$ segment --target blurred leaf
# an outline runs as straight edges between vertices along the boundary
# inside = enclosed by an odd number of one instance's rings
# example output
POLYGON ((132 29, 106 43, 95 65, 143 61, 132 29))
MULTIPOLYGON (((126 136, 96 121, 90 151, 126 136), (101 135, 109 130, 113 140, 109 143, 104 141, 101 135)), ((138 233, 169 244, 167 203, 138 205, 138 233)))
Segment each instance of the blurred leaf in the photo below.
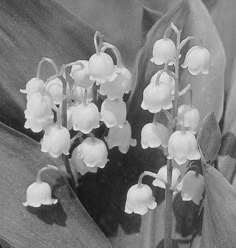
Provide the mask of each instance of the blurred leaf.
MULTIPOLYGON (((80 59, 87 59, 93 52, 93 36, 94 30, 82 20, 68 12, 52 0, 45 0, 41 1, 35 0, 24 0, 20 1, 16 0, 2 0, 0 4, 0 85, 1 91, 0 95, 1 99, 0 106, 0 120, 6 124, 32 136, 32 132, 24 130, 24 121, 25 95, 19 92, 19 88, 24 88, 28 80, 36 75, 37 65, 40 60, 43 56, 52 58, 60 67, 63 63, 71 62, 80 59)), ((43 66, 42 74, 43 78, 55 74, 50 65, 48 66, 43 66)))
POLYGON ((207 115, 203 120, 200 128, 198 133, 197 140, 206 161, 208 161, 212 162, 216 160, 221 144, 221 132, 217 120, 216 122, 215 114, 212 112, 207 115))
POLYGON ((54 197, 58 199, 59 203, 52 206, 45 206, 38 208, 25 208, 22 204, 25 200, 25 193, 28 186, 35 181, 35 177, 38 170, 47 164, 56 164, 49 156, 41 153, 39 144, 0 123, 0 133, 1 137, 0 152, 1 159, 0 164, 1 169, 0 180, 0 197, 1 207, 0 216, 1 222, 0 235, 11 244, 18 248, 32 248, 55 247, 60 248, 69 247, 73 248, 80 247, 100 248, 111 247, 109 243, 104 236, 91 219, 63 177, 54 171, 46 172, 43 175, 43 179, 51 185, 54 197))
POLYGON ((236 247, 236 192, 230 184, 226 179, 221 173, 211 166, 203 168, 203 173, 205 181, 206 191, 204 213, 203 225, 202 236, 202 248, 215 248, 217 247, 232 248, 236 247))

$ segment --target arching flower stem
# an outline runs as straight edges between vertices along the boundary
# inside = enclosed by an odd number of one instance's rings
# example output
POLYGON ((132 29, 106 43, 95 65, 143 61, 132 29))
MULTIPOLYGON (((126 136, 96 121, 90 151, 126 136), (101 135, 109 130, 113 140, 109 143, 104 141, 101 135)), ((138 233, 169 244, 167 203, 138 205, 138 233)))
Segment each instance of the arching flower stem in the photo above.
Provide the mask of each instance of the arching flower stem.
POLYGON ((139 176, 138 183, 138 187, 141 187, 142 183, 142 180, 144 176, 150 176, 154 178, 159 180, 166 185, 166 182, 164 181, 163 180, 160 176, 159 178, 159 174, 158 176, 157 173, 154 173, 149 171, 145 171, 139 176))
POLYGON ((122 62, 121 55, 119 49, 115 46, 109 43, 105 42, 103 42, 103 47, 101 48, 101 52, 103 52, 108 49, 111 49, 114 54, 116 57, 117 62, 117 66, 118 68, 122 67, 122 62))
POLYGON ((55 70, 55 74, 58 76, 59 75, 59 71, 57 67, 57 66, 53 60, 49 58, 43 57, 39 63, 38 66, 36 76, 38 78, 40 78, 40 74, 42 65, 45 61, 46 62, 53 66, 54 70, 55 70))
POLYGON ((59 169, 55 166, 51 165, 47 165, 47 166, 40 169, 37 173, 36 178, 36 182, 40 183, 41 181, 41 176, 44 171, 49 170, 54 170, 59 171, 59 169))

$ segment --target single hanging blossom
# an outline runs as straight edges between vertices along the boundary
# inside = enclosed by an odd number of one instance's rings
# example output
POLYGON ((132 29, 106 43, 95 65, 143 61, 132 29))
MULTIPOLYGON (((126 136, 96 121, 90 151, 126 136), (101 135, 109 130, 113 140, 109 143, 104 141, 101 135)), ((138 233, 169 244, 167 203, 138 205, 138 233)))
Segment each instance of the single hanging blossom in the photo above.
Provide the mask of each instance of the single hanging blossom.
MULTIPOLYGON (((75 85, 72 89, 71 94, 72 94, 71 96, 72 100, 76 103, 82 103, 84 96, 85 89, 81 87, 75 85)), ((86 89, 87 93, 87 96, 86 101, 89 102, 93 101, 93 88, 88 88, 90 89, 86 89)))
POLYGON ((204 183, 204 179, 202 175, 196 173, 195 171, 191 170, 184 175, 184 176, 177 188, 180 192, 181 191, 182 200, 185 201, 190 201, 192 200, 195 204, 199 205, 200 201, 202 200, 205 186, 204 183))
POLYGON ((108 145, 108 148, 111 149, 116 146, 117 146, 120 152, 126 154, 128 151, 130 146, 136 146, 137 142, 136 140, 131 138, 131 127, 128 121, 125 121, 124 126, 121 128, 117 126, 111 127, 109 130, 108 135, 105 139, 108 145))
POLYGON ((100 126, 99 122, 100 118, 99 112, 97 107, 94 103, 90 103, 86 104, 84 103, 82 103, 74 107, 72 114, 72 119, 71 117, 73 128, 76 131, 80 131, 85 134, 86 134, 90 133, 93 129, 97 128, 100 126))
POLYGON ((111 56, 103 52, 99 52, 98 54, 96 53, 90 57, 88 66, 90 73, 91 76, 90 77, 91 80, 96 81, 97 84, 101 84, 106 82, 109 81, 113 81, 117 76, 117 71, 111 56))
POLYGON ((174 43, 171 39, 167 38, 162 38, 164 39, 160 39, 155 42, 153 48, 153 56, 151 60, 151 62, 155 63, 157 65, 161 65, 166 63, 170 63, 168 64, 171 65, 175 63, 176 53, 176 47, 174 43))
POLYGON ((108 152, 105 144, 102 140, 95 137, 88 137, 77 147, 78 151, 80 154, 80 158, 83 160, 87 167, 95 167, 104 168, 107 162, 109 161, 107 157, 108 156, 108 152))
POLYGON ((42 205, 53 205, 57 203, 58 202, 57 199, 53 199, 51 195, 51 188, 49 184, 48 183, 39 181, 39 182, 36 181, 29 186, 26 192, 26 202, 23 203, 23 204, 26 208, 27 206, 34 207, 39 207, 42 205))
POLYGON ((210 57, 211 57, 209 52, 206 48, 197 46, 194 46, 188 51, 186 55, 185 60, 182 66, 184 68, 188 68, 189 72, 193 75, 197 75, 200 73, 204 74, 208 74, 209 69, 210 57))
POLYGON ((150 187, 148 185, 144 184, 139 184, 141 185, 135 184, 128 190, 125 207, 125 212, 129 214, 134 213, 138 214, 143 215, 146 213, 147 213, 148 209, 155 209, 157 205, 156 201, 155 203, 155 199, 152 195, 152 191, 150 187))
POLYGON ((37 92, 42 92, 42 91, 44 87, 44 81, 38 78, 33 78, 29 80, 26 85, 26 89, 20 89, 20 92, 27 94, 27 101, 31 95, 37 92))
POLYGON ((103 121, 108 128, 110 128, 117 125, 119 127, 123 127, 124 124, 126 120, 127 111, 125 102, 121 99, 111 100, 108 98, 104 100, 101 106, 101 121, 103 121))
MULTIPOLYGON (((155 186, 165 189, 166 188, 165 184, 167 183, 167 165, 164 165, 164 166, 160 168, 157 174, 160 179, 156 178, 153 182, 152 184, 155 186)), ((173 166, 172 175, 172 182, 171 186, 172 186, 176 185, 181 174, 179 170, 180 169, 178 169, 174 167, 173 166)))
POLYGON ((45 130, 45 133, 41 142, 41 151, 44 152, 48 152, 52 157, 56 158, 60 156, 62 154, 68 155, 69 154, 70 144, 70 134, 68 130, 64 127, 59 125, 56 123, 49 125, 45 130))
POLYGON ((201 158, 200 154, 198 150, 197 142, 195 136, 189 131, 175 131, 170 137, 168 145, 168 152, 169 154, 168 159, 173 159, 177 162, 176 163, 180 165, 185 163, 188 160, 198 160, 201 158))
POLYGON ((156 113, 162 110, 162 109, 167 110, 172 108, 173 107, 172 100, 171 90, 169 86, 165 84, 160 84, 157 82, 153 81, 144 89, 143 94, 143 100, 141 104, 141 107, 145 110, 147 110, 152 113, 156 113))
POLYGON ((145 149, 149 147, 151 148, 155 148, 160 146, 161 144, 163 147, 167 147, 169 136, 169 132, 167 127, 160 123, 148 123, 142 128, 141 135, 141 144, 143 149, 145 149))
POLYGON ((197 108, 193 107, 194 106, 184 105, 180 105, 178 109, 178 117, 177 115, 178 120, 181 124, 182 125, 190 131, 195 134, 197 131, 200 124, 200 114, 197 108))
POLYGON ((127 68, 123 67, 122 67, 120 68, 119 69, 119 73, 117 77, 112 81, 110 81, 100 85, 100 89, 99 91, 101 95, 106 95, 109 99, 114 100, 118 98, 122 98, 124 94, 125 93, 129 93, 129 92, 131 89, 131 84, 132 76, 130 72, 127 68))
POLYGON ((36 92, 31 95, 28 100, 26 110, 24 111, 26 120, 24 127, 26 128, 30 128, 33 132, 40 132, 50 124, 53 122, 53 118, 52 105, 53 107, 52 99, 47 94, 43 94, 40 92, 36 92))
POLYGON ((83 64, 83 66, 82 66, 79 64, 74 64, 71 69, 71 73, 70 74, 74 81, 75 81, 75 85, 80 87, 83 88, 87 89, 92 87, 94 83, 94 81, 90 79, 90 73, 88 65, 90 63, 86 60, 79 60, 75 62, 78 62, 83 64))
POLYGON ((82 175, 84 175, 89 172, 94 173, 96 173, 98 167, 87 167, 85 163, 81 157, 81 154, 80 147, 78 146, 73 150, 71 160, 71 164, 75 170, 81 174, 82 175))

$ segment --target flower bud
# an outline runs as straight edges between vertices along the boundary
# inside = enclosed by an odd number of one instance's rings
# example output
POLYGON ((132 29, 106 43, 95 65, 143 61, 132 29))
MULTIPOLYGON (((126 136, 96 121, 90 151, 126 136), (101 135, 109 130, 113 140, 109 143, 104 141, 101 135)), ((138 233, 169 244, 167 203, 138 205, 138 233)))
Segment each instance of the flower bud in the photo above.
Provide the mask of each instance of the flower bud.
POLYGON ((105 143, 101 140, 97 138, 93 137, 87 137, 78 147, 78 151, 80 154, 80 158, 83 160, 87 167, 95 167, 104 168, 107 162, 108 162, 107 155, 108 157, 108 152, 105 143))
POLYGON ((72 119, 73 129, 76 131, 80 131, 85 134, 86 134, 90 133, 93 129, 97 128, 100 126, 99 121, 100 117, 99 112, 97 107, 94 103, 90 103, 86 104, 82 103, 74 107, 72 114, 72 119))
POLYGON ((31 95, 28 100, 26 110, 24 111, 26 120, 24 128, 30 128, 33 132, 37 132, 36 133, 41 131, 46 127, 53 122, 53 117, 52 106, 53 104, 51 98, 47 95, 40 92, 36 92, 31 95))
POLYGON ((197 108, 187 105, 180 105, 178 109, 178 119, 181 124, 182 125, 190 131, 195 134, 197 132, 200 122, 200 114, 197 108))
POLYGON ((119 99, 111 100, 108 98, 104 100, 101 106, 101 121, 103 121, 108 128, 115 126, 123 127, 123 126, 125 122, 127 113, 126 109, 126 105, 122 99, 119 99))
POLYGON ((94 83, 94 81, 90 79, 90 74, 89 70, 88 65, 89 64, 87 60, 79 60, 76 62, 79 62, 83 64, 83 68, 80 64, 76 64, 72 66, 70 76, 71 74, 71 76, 75 82, 76 86, 78 86, 87 89, 92 87, 94 83))
POLYGON ((200 154, 198 150, 197 142, 195 136, 189 131, 175 131, 170 137, 168 145, 168 151, 169 155, 168 157, 169 159, 173 159, 177 162, 176 163, 180 165, 185 163, 188 160, 198 160, 201 158, 200 154))
POLYGON ((191 170, 184 175, 184 176, 177 189, 181 191, 182 200, 185 201, 190 201, 192 200, 195 204, 199 205, 200 202, 203 196, 204 190, 204 179, 202 175, 196 173, 195 171, 191 170))
MULTIPOLYGON (((165 183, 167 183, 167 165, 164 165, 164 166, 160 168, 157 174, 160 179, 156 178, 153 182, 152 184, 155 186, 165 189, 166 188, 165 183), (161 179, 163 180, 160 180, 161 179)), ((173 186, 177 184, 178 178, 179 178, 181 174, 179 170, 180 169, 178 169, 174 167, 173 166, 172 173, 172 182, 171 186, 173 186)))
POLYGON ((204 74, 208 74, 209 65, 210 61, 210 57, 211 57, 209 52, 206 48, 197 46, 194 46, 188 51, 186 55, 185 60, 182 66, 184 68, 188 68, 189 72, 193 75, 197 75, 200 73, 204 74))
POLYGON ((148 209, 155 209, 157 205, 156 201, 155 203, 155 199, 152 195, 152 191, 150 187, 148 185, 142 184, 141 185, 135 184, 128 190, 126 202, 125 207, 125 212, 129 214, 134 213, 138 214, 143 215, 146 213, 147 213, 148 209))
POLYGON ((39 207, 42 205, 52 205, 57 203, 57 199, 52 199, 51 194, 51 189, 48 183, 39 181, 41 182, 35 182, 31 184, 28 188, 26 192, 26 202, 23 203, 23 204, 26 208, 27 206, 34 207, 39 207))
POLYGON ((152 113, 156 113, 164 109, 164 110, 171 109, 173 105, 172 106, 172 102, 171 89, 165 84, 160 84, 153 81, 144 89, 143 94, 143 100, 141 106, 144 110, 147 110, 152 113))
POLYGON ((108 135, 105 139, 108 145, 108 148, 111 149, 116 146, 118 147, 120 152, 126 154, 128 151, 130 146, 136 146, 137 142, 136 140, 131 138, 131 127, 128 121, 125 121, 124 126, 121 128, 117 126, 111 127, 109 130, 108 135))
POLYGON ((170 64, 170 65, 175 63, 176 53, 176 47, 174 43, 171 39, 167 38, 162 38, 164 39, 160 39, 155 42, 153 48, 153 57, 151 60, 151 62, 155 63, 157 65, 161 65, 166 63, 170 64))
MULTIPOLYGON (((72 90, 72 98, 74 102, 78 103, 82 103, 83 101, 85 90, 85 89, 78 86, 74 86, 72 90)), ((93 88, 86 89, 87 91, 87 95, 86 102, 90 102, 93 101, 93 88)))
POLYGON ((27 95, 27 101, 31 95, 37 92, 41 92, 43 89, 44 85, 44 81, 38 78, 33 78, 29 80, 26 85, 26 89, 24 90, 25 89, 20 89, 20 92, 28 94, 27 95))
POLYGON ((113 81, 104 83, 105 84, 101 84, 100 89, 100 91, 99 91, 101 95, 106 95, 109 99, 113 100, 117 98, 122 98, 124 94, 125 93, 129 93, 129 92, 131 89, 131 81, 132 77, 130 71, 124 67, 120 68, 119 69, 119 73, 118 75, 113 81))
POLYGON ((167 147, 169 137, 169 133, 168 128, 166 128, 163 124, 159 123, 148 123, 142 128, 141 135, 141 144, 143 149, 145 149, 149 147, 151 148, 155 148, 160 146, 161 144, 163 147, 167 147))
POLYGON ((59 124, 54 123, 49 126, 45 129, 45 133, 41 142, 41 151, 44 152, 48 152, 51 156, 55 158, 59 157, 62 153, 66 155, 70 154, 69 153, 70 143, 70 134, 68 130, 64 127, 57 125, 59 124))
POLYGON ((117 76, 116 68, 112 59, 111 56, 103 52, 98 53, 100 54, 95 54, 90 57, 88 66, 90 73, 90 80, 96 81, 97 84, 101 84, 106 82, 109 81, 113 81, 117 76))

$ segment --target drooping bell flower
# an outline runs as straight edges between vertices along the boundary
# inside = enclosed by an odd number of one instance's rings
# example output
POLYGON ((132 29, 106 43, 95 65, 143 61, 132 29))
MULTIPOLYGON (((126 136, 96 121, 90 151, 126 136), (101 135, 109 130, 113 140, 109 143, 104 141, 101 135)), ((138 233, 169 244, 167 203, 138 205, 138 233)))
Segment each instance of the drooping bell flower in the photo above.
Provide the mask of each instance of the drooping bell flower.
POLYGON ((160 39, 155 42, 153 48, 153 56, 151 60, 151 62, 155 63, 157 65, 161 65, 166 63, 170 64, 170 65, 175 63, 176 53, 176 47, 174 43, 171 39, 167 38, 162 38, 164 39, 160 39))
POLYGON ((49 184, 48 183, 39 181, 40 182, 35 182, 31 184, 28 188, 26 192, 26 202, 23 203, 23 204, 26 208, 27 206, 34 207, 39 207, 42 205, 53 205, 57 203, 58 201, 57 199, 53 199, 51 195, 51 188, 49 184))
MULTIPOLYGON (((72 89, 71 93, 72 93, 71 97, 75 103, 82 103, 84 98, 85 90, 84 88, 80 87, 75 85, 72 89)), ((90 89, 86 89, 86 102, 90 102, 93 101, 93 88, 88 88, 90 89)))
POLYGON ((84 65, 82 66, 79 64, 74 64, 71 69, 71 73, 70 74, 74 81, 75 81, 75 85, 80 87, 83 88, 87 89, 92 87, 94 83, 94 81, 90 79, 90 73, 88 65, 90 63, 86 60, 78 60, 77 62, 81 63, 84 65))
POLYGON ((131 127, 128 121, 125 121, 124 126, 121 128, 117 126, 111 127, 109 130, 108 135, 105 139, 108 145, 108 148, 111 149, 117 146, 120 152, 126 154, 128 151, 130 146, 136 146, 137 142, 136 140, 131 138, 131 127))
POLYGON ((194 106, 184 105, 180 105, 178 109, 178 117, 177 115, 178 120, 180 123, 182 125, 190 131, 194 133, 194 135, 197 131, 200 123, 200 114, 197 108, 193 107, 194 106))
POLYGON ((96 53, 90 57, 88 66, 90 74, 91 75, 90 78, 92 81, 96 81, 97 84, 101 84, 106 82, 109 81, 113 81, 117 76, 116 68, 112 59, 111 56, 103 52, 98 52, 100 53, 96 53))
MULTIPOLYGON (((152 183, 153 185, 164 189, 166 188, 165 184, 167 183, 167 165, 163 165, 165 166, 162 166, 159 170, 157 174, 160 179, 156 178, 152 183)), ((171 186, 172 186, 176 185, 181 174, 179 170, 180 169, 174 168, 176 167, 173 167, 172 172, 172 182, 171 186)))
POLYGON ((110 100, 109 98, 108 98, 104 100, 101 106, 101 121, 103 121, 108 128, 115 126, 123 127, 123 126, 125 122, 127 113, 126 109, 126 105, 124 101, 121 99, 110 100))
POLYGON ((189 131, 175 131, 170 137, 168 145, 168 155, 169 153, 168 159, 173 159, 177 162, 176 163, 180 165, 185 163, 188 160, 199 160, 201 157, 198 148, 196 139, 194 135, 189 131))
POLYGON ((84 175, 89 172, 94 173, 96 173, 98 167, 90 167, 86 166, 86 165, 82 158, 81 157, 81 152, 79 147, 77 147, 73 150, 72 154, 71 161, 72 166, 74 167, 76 171, 80 173, 82 175, 84 175))
POLYGON ((45 132, 43 138, 41 142, 41 151, 44 152, 48 152, 52 157, 56 158, 60 156, 62 154, 68 155, 69 154, 70 144, 70 134, 68 130, 64 127, 55 123, 48 126, 45 130, 45 132))
POLYGON ((162 110, 162 109, 167 110, 172 108, 172 99, 171 90, 169 86, 165 84, 161 84, 157 82, 153 81, 144 89, 143 94, 143 100, 141 104, 141 107, 145 110, 147 110, 152 113, 156 113, 162 110))
POLYGON ((97 128, 101 125, 99 123, 100 117, 99 112, 97 106, 93 103, 89 102, 91 103, 86 104, 82 103, 74 107, 72 114, 72 121, 73 129, 76 131, 80 131, 85 134, 86 134, 90 133, 93 129, 97 128))
POLYGON ((108 152, 105 144, 102 140, 95 137, 88 137, 77 147, 78 151, 80 154, 80 158, 83 160, 87 167, 95 167, 104 168, 108 160, 107 155, 108 157, 108 152))
POLYGON ((148 212, 148 209, 155 209, 157 205, 156 201, 155 203, 155 198, 153 197, 151 188, 148 185, 144 184, 139 184, 141 185, 135 184, 128 190, 125 207, 125 212, 129 214, 134 213, 138 214, 143 215, 148 212))
POLYGON ((169 136, 169 132, 167 127, 160 123, 148 123, 142 128, 141 135, 141 144, 143 149, 145 149, 149 147, 151 148, 155 148, 160 146, 161 144, 163 147, 167 147, 169 136))
POLYGON ((193 75, 197 75, 200 73, 204 74, 208 74, 209 69, 210 57, 211 57, 209 52, 206 48, 198 46, 194 46, 188 51, 186 55, 185 60, 182 66, 184 68, 188 68, 189 72, 193 75))
POLYGON ((43 94, 40 92, 36 92, 31 95, 28 100, 26 110, 24 111, 26 120, 24 127, 26 128, 30 128, 33 132, 37 132, 36 133, 41 131, 53 122, 53 118, 52 105, 53 107, 52 99, 47 94, 43 94))
POLYGON ((200 201, 202 200, 205 186, 204 183, 204 179, 202 175, 196 173, 195 171, 191 170, 190 169, 184 176, 182 180, 178 186, 177 189, 181 191, 182 200, 185 201, 190 201, 192 200, 195 204, 199 205, 200 201))
POLYGON ((110 81, 100 85, 100 89, 99 91, 101 95, 106 95, 109 99, 113 100, 118 98, 122 98, 124 94, 125 93, 129 93, 129 92, 131 89, 131 82, 132 76, 130 72, 127 68, 123 67, 122 67, 120 68, 119 69, 119 73, 117 77, 112 81, 110 81))
POLYGON ((44 87, 44 81, 38 78, 33 78, 29 80, 26 85, 26 89, 20 89, 20 92, 27 94, 27 101, 31 95, 37 92, 42 92, 42 91, 44 87))

